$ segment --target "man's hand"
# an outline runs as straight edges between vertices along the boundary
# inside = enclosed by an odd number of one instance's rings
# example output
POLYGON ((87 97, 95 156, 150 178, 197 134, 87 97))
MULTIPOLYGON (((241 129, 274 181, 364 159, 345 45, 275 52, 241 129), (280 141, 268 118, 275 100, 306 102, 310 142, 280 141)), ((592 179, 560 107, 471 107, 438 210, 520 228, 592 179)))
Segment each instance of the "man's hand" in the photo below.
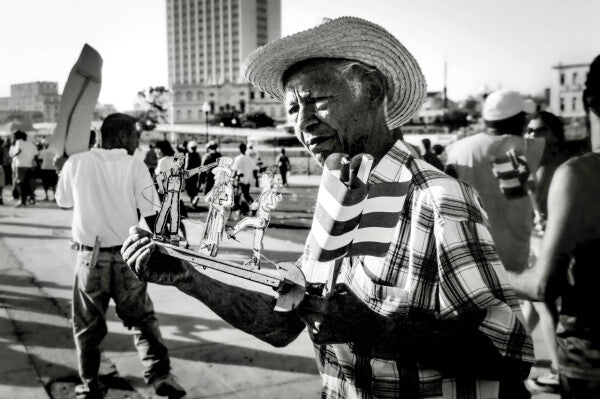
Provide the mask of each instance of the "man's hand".
POLYGON ((124 243, 121 250, 122 255, 124 260, 138 278, 142 281, 155 283, 163 285, 175 285, 190 278, 192 272, 187 264, 179 259, 174 258, 158 253, 155 249, 156 244, 151 239, 151 233, 136 226, 130 228, 130 235, 124 243))
POLYGON ((359 342, 364 343, 371 338, 376 338, 380 325, 380 317, 343 286, 338 286, 330 296, 325 297, 313 295, 307 295, 297 310, 297 314, 306 325, 312 340, 317 344, 325 344, 359 342))

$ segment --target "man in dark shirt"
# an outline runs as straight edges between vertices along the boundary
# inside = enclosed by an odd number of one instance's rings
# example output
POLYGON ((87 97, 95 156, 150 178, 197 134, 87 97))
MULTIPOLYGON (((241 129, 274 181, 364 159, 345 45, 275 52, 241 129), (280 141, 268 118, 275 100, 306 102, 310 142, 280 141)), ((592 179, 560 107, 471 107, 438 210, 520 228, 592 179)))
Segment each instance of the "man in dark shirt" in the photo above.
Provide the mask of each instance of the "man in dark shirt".
MULTIPOLYGON (((222 155, 217 151, 218 145, 215 141, 209 141, 206 146, 207 152, 202 158, 201 166, 203 166, 211 164, 217 161, 222 155)), ((214 175, 209 171, 205 171, 200 174, 200 185, 204 184, 204 190, 205 196, 210 191, 214 185, 214 175)))
POLYGON ((518 294, 532 300, 544 301, 553 304, 557 298, 561 297, 556 338, 558 351, 561 398, 600 398, 600 318, 596 315, 600 304, 600 292, 596 286, 600 278, 600 270, 597 266, 597 250, 600 246, 600 187, 597 182, 600 171, 600 55, 591 64, 583 97, 584 105, 588 115, 592 148, 591 152, 567 161, 556 170, 550 186, 548 197, 548 219, 540 255, 534 268, 519 276, 514 276, 513 284, 518 294))

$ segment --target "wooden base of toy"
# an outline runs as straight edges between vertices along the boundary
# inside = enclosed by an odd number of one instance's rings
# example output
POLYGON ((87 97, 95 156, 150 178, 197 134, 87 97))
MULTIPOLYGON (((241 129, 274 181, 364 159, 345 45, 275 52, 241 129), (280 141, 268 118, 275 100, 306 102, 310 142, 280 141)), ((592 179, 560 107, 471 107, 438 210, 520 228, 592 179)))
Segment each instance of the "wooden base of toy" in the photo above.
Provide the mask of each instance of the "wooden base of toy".
POLYGON ((167 243, 158 241, 154 241, 158 251, 166 255, 178 258, 186 261, 196 266, 213 270, 222 273, 231 275, 257 283, 272 288, 276 294, 277 299, 274 310, 280 312, 288 312, 298 307, 298 306, 303 299, 306 291, 306 280, 301 270, 293 263, 282 263, 277 265, 278 269, 270 269, 264 268, 260 269, 252 268, 232 262, 212 257, 167 243))

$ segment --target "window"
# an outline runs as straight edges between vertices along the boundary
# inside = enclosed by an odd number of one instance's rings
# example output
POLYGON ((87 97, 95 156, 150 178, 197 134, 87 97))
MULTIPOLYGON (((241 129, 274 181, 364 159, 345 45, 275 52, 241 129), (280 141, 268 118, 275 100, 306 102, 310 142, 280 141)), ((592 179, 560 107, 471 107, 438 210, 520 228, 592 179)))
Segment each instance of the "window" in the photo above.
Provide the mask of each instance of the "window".
POLYGON ((261 91, 260 96, 261 99, 264 99, 265 97, 265 93, 261 91))
POLYGON ((187 119, 190 120, 192 119, 192 112, 193 111, 189 110, 187 112, 187 119))
POLYGON ((181 112, 182 111, 178 110, 176 112, 176 118, 178 121, 181 120, 181 112))
POLYGON ((564 73, 561 72, 560 75, 560 84, 563 85, 565 84, 565 77, 564 73))
POLYGON ((202 91, 198 91, 197 94, 197 100, 200 101, 201 101, 202 97, 203 97, 203 93, 202 91))
POLYGON ((193 93, 191 91, 187 91, 186 94, 186 101, 192 101, 193 97, 193 93))
POLYGON ((577 80, 578 74, 577 72, 574 72, 572 76, 572 84, 575 85, 577 84, 577 80))
POLYGON ((560 98, 560 111, 563 112, 565 111, 565 103, 564 98, 560 98))
POLYGON ((577 99, 578 101, 577 97, 573 97, 572 100, 572 111, 576 111, 577 109, 577 99))
POLYGON ((255 99, 255 93, 252 91, 250 91, 250 98, 251 100, 255 99))

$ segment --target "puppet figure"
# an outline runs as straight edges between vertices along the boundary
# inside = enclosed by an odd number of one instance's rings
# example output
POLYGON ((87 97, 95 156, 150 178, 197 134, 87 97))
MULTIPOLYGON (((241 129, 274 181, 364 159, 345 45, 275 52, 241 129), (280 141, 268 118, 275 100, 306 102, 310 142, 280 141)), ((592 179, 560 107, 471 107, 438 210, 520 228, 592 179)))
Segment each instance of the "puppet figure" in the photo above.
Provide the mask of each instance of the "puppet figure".
POLYGON ((281 194, 277 193, 277 189, 272 172, 264 172, 260 179, 260 185, 262 191, 258 198, 251 204, 251 209, 256 211, 256 216, 251 217, 247 217, 238 222, 232 230, 227 232, 229 237, 234 238, 238 232, 247 227, 252 227, 255 229, 253 245, 253 257, 248 263, 260 269, 260 257, 263 246, 263 242, 264 233, 269 223, 271 213, 276 207, 278 202, 282 200, 281 194))
POLYGON ((233 205, 233 193, 232 178, 233 172, 230 167, 234 161, 230 158, 226 157, 219 158, 217 166, 211 171, 215 176, 215 183, 210 192, 206 195, 206 199, 209 209, 199 249, 199 252, 207 254, 213 257, 217 255, 220 242, 226 221, 228 220, 231 208, 233 205))
POLYGON ((174 164, 172 168, 165 172, 160 173, 157 177, 158 192, 164 195, 160 211, 155 223, 155 239, 163 241, 167 241, 178 244, 182 237, 178 235, 180 220, 180 195, 184 180, 191 176, 190 171, 183 170, 184 158, 184 154, 176 154, 174 157, 174 164))

